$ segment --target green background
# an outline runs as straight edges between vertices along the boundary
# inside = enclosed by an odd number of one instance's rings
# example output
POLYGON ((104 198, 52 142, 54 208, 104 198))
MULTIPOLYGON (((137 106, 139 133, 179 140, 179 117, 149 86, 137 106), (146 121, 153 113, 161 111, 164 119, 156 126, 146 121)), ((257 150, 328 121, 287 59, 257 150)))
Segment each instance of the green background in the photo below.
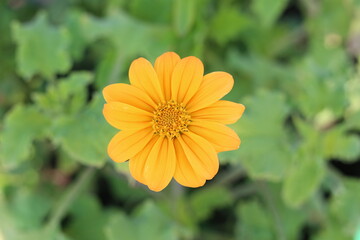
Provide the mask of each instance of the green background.
POLYGON ((0 240, 170 240, 174 239, 224 240, 353 240, 360 227, 360 66, 360 1, 353 0, 130 0, 0 0, 0 240), (242 139, 241 149, 220 154, 221 169, 217 176, 200 189, 185 188, 173 182, 161 193, 153 193, 130 177, 127 164, 114 164, 106 154, 107 143, 116 132, 104 119, 101 112, 104 101, 100 92, 104 86, 117 82, 128 82, 127 73, 130 62, 141 55, 152 61, 165 51, 175 51, 182 57, 193 55, 203 60, 206 73, 214 71, 227 71, 234 76, 235 86, 226 99, 242 103, 247 107, 242 118, 232 126, 242 139))

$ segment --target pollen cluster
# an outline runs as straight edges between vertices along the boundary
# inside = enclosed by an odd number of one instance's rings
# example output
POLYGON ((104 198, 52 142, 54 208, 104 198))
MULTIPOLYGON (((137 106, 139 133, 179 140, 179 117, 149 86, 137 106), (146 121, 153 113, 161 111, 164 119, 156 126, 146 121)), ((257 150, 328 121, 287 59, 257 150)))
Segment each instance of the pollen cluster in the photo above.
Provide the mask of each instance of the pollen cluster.
POLYGON ((154 112, 153 123, 154 134, 157 134, 161 136, 165 136, 169 138, 174 138, 180 136, 181 133, 188 131, 188 126, 191 121, 190 115, 187 113, 186 109, 183 104, 179 104, 173 100, 168 101, 167 103, 159 104, 157 108, 154 112))

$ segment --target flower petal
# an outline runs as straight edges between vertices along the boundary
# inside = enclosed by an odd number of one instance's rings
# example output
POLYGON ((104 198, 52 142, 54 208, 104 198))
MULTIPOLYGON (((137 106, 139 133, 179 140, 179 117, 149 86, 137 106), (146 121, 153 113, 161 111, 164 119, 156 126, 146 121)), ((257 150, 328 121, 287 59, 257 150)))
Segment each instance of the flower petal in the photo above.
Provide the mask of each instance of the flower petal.
POLYGON ((108 146, 108 154, 113 161, 118 162, 123 162, 131 158, 141 151, 149 142, 153 136, 153 132, 152 128, 148 127, 143 129, 137 130, 129 130, 121 131, 114 136, 111 140, 108 146))
POLYGON ((208 179, 212 179, 218 171, 219 167, 219 163, 218 158, 216 152, 214 148, 208 141, 201 137, 195 134, 190 132, 185 132, 187 133, 182 134, 178 139, 184 152, 195 172, 204 178, 208 179))
POLYGON ((129 78, 132 85, 141 89, 147 93, 155 103, 164 102, 164 98, 158 77, 152 65, 149 61, 144 58, 139 58, 134 60, 130 66, 129 73, 129 78))
POLYGON ((204 76, 204 79, 199 89, 189 102, 187 106, 187 111, 192 112, 197 110, 208 106, 212 104, 220 99, 228 93, 229 93, 233 86, 234 81, 231 75, 225 72, 213 72, 204 76))
POLYGON ((139 182, 143 184, 147 185, 144 175, 145 164, 150 152, 154 146, 154 145, 157 141, 159 137, 160 136, 155 135, 150 141, 144 148, 143 150, 142 150, 132 158, 130 159, 129 163, 129 167, 131 175, 139 182))
POLYGON ((196 57, 191 56, 181 59, 175 67, 172 75, 171 82, 171 98, 179 103, 183 103, 186 104, 193 96, 198 90, 201 84, 203 79, 204 67, 202 62, 196 57))
POLYGON ((216 122, 198 121, 194 120, 189 127, 190 131, 202 137, 211 143, 214 147, 217 152, 228 151, 234 150, 239 148, 240 144, 240 140, 237 134, 230 128, 222 124, 216 122))
POLYGON ((231 124, 236 122, 242 115, 245 109, 244 105, 228 101, 222 100, 220 100, 207 107, 203 108, 191 113, 191 118, 194 119, 205 120, 210 121, 214 121, 225 124, 231 124))
POLYGON ((149 96, 143 91, 135 87, 128 84, 120 83, 115 83, 117 84, 113 84, 106 86, 103 90, 103 94, 106 101, 107 102, 122 102, 136 107, 145 110, 152 112, 156 107, 157 106, 149 96))
POLYGON ((172 52, 167 52, 158 57, 155 62, 154 68, 157 73, 160 84, 166 100, 170 100, 171 96, 171 77, 174 69, 176 65, 180 60, 180 58, 176 53, 172 52))
POLYGON ((177 162, 176 165, 176 169, 174 175, 175 180, 180 184, 187 187, 199 187, 204 185, 206 181, 206 179, 195 172, 184 152, 179 141, 176 138, 174 141, 174 145, 176 154, 176 158, 177 162))
POLYGON ((112 102, 104 104, 103 113, 104 117, 110 124, 116 128, 121 129, 137 129, 152 125, 151 120, 152 122, 152 114, 146 111, 124 103, 118 102, 112 102))
POLYGON ((147 159, 145 164, 144 175, 146 182, 149 188, 154 191, 160 191, 166 187, 170 182, 174 174, 176 166, 176 158, 174 146, 172 140, 166 137, 159 137, 157 141, 154 145, 147 159))

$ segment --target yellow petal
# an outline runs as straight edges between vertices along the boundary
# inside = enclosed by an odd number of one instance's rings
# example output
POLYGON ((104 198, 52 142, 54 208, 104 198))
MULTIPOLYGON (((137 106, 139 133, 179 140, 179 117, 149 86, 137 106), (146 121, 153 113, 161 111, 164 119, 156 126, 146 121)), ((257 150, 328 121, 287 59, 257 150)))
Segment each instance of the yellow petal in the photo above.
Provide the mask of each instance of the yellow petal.
POLYGON ((201 109, 191 113, 191 118, 194 119, 205 120, 210 121, 214 121, 225 124, 231 124, 236 122, 242 115, 245 109, 244 105, 228 101, 222 100, 220 100, 207 107, 201 109))
POLYGON ((212 179, 218 171, 219 167, 219 163, 218 158, 216 152, 214 148, 208 141, 201 137, 195 134, 190 132, 185 132, 187 133, 182 134, 178 139, 184 152, 190 163, 195 172, 205 179, 212 179))
POLYGON ((118 102, 111 102, 104 105, 103 112, 105 118, 110 124, 116 128, 124 130, 125 129, 138 129, 143 128, 147 126, 152 126, 151 120, 152 122, 152 114, 146 111, 124 103, 118 102))
POLYGON ((128 104, 134 106, 138 108, 152 112, 156 108, 157 104, 155 104, 153 100, 143 91, 135 87, 128 84, 120 83, 116 83, 118 84, 113 84, 106 86, 103 90, 103 94, 106 101, 107 102, 120 102, 128 104))
POLYGON ((186 104, 193 96, 198 90, 203 79, 203 75, 204 69, 202 62, 196 57, 191 56, 182 59, 178 62, 174 69, 171 80, 171 98, 179 103, 183 103, 186 104))
POLYGON ((144 148, 143 150, 142 150, 132 158, 130 159, 129 163, 129 167, 131 175, 138 181, 143 184, 147 185, 147 183, 144 176, 144 172, 145 164, 150 152, 154 146, 159 137, 160 136, 155 135, 150 141, 144 148))
POLYGON ((187 106, 187 111, 192 112, 208 106, 214 103, 220 99, 228 93, 229 93, 233 86, 234 81, 231 75, 225 72, 215 72, 204 75, 204 79, 199 89, 189 102, 187 106))
MULTIPOLYGON (((152 128, 148 127, 143 129, 137 130, 129 130, 121 131, 114 136, 111 140, 108 146, 108 154, 111 159, 116 162, 123 162, 131 158, 141 151, 149 142, 153 136, 153 132, 152 128)), ((96 141, 96 139, 93 140, 96 141)))
POLYGON ((147 93, 155 103, 164 102, 164 98, 158 77, 152 65, 149 61, 144 58, 139 58, 134 60, 131 65, 129 71, 129 78, 132 85, 141 89, 147 93))
POLYGON ((172 52, 168 52, 163 54, 156 59, 154 67, 159 79, 162 90, 167 101, 170 100, 171 94, 171 77, 174 69, 176 65, 180 60, 180 58, 176 53, 172 52))
POLYGON ((202 137, 211 143, 214 147, 217 152, 228 151, 234 150, 239 148, 240 144, 240 140, 237 134, 230 128, 222 124, 216 122, 198 121, 194 120, 189 127, 190 131, 202 137))
POLYGON ((206 181, 206 179, 195 172, 184 152, 184 151, 181 146, 179 141, 176 139, 174 139, 174 145, 176 154, 176 158, 177 162, 176 165, 176 169, 174 175, 175 180, 180 184, 187 187, 199 187, 204 185, 206 181))
POLYGON ((159 137, 157 141, 154 145, 147 159, 145 164, 144 175, 146 182, 150 190, 156 191, 160 191, 166 187, 170 182, 174 174, 176 166, 176 159, 174 146, 172 140, 165 137, 159 137))

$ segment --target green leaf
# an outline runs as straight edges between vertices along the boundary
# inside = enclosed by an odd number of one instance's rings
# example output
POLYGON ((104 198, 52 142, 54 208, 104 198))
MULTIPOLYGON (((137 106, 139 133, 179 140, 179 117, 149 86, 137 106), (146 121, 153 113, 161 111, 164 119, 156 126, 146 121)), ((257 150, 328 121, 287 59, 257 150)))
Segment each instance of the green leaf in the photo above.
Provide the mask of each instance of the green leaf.
POLYGON ((69 240, 57 229, 47 229, 42 226, 51 204, 49 197, 38 191, 29 191, 23 188, 17 188, 11 196, 5 199, 0 193, 0 235, 3 239, 20 240, 69 240))
POLYGON ((55 120, 53 127, 53 135, 55 142, 61 145, 69 154, 71 156, 82 163, 94 166, 101 167, 105 162, 107 158, 107 154, 106 149, 112 135, 114 135, 115 131, 104 119, 102 113, 103 101, 99 95, 96 95, 90 105, 82 111, 80 113, 68 116, 62 116, 55 120))
POLYGON ((158 56, 172 48, 173 40, 173 34, 170 27, 158 25, 153 25, 137 20, 123 12, 119 11, 111 11, 109 15, 106 18, 100 19, 91 18, 88 31, 83 30, 83 32, 91 36, 85 38, 99 39, 104 38, 112 44, 112 47, 105 50, 103 59, 97 69, 97 74, 96 83, 99 88, 107 84, 115 82, 123 82, 127 80, 120 79, 120 77, 127 72, 128 65, 126 61, 130 58, 132 59, 140 55, 146 57, 150 60, 154 60, 158 56))
POLYGON ((259 86, 271 89, 275 86, 279 86, 279 88, 284 89, 286 93, 289 89, 293 89, 293 73, 291 67, 285 67, 276 62, 270 60, 260 55, 256 54, 245 54, 234 48, 230 48, 227 53, 227 66, 229 66, 233 72, 237 72, 242 77, 235 81, 234 89, 227 95, 234 95, 233 99, 237 101, 239 100, 239 96, 240 92, 242 95, 249 94, 249 88, 247 88, 245 84, 251 85, 250 91, 253 89, 258 89, 259 86))
POLYGON ((65 26, 69 33, 70 39, 70 44, 69 49, 72 56, 75 60, 79 60, 82 56, 84 51, 87 44, 96 39, 97 34, 92 31, 92 20, 94 19, 84 12, 78 10, 74 10, 69 12, 66 16, 65 22, 65 26), (93 35, 86 33, 86 31, 91 31, 93 35))
POLYGON ((125 67, 122 63, 124 62, 124 56, 120 53, 122 52, 117 52, 115 47, 114 46, 112 50, 105 51, 104 57, 97 67, 96 76, 96 85, 98 89, 102 89, 103 88, 107 85, 113 83, 118 83, 120 82, 125 83, 129 83, 127 78, 121 78, 120 76, 124 71, 125 73, 125 67))
POLYGON ((276 231, 277 239, 297 239, 304 223, 307 217, 306 212, 300 211, 298 209, 294 209, 287 207, 281 197, 282 185, 283 184, 277 183, 265 184, 261 185, 264 188, 259 188, 263 197, 262 199, 266 202, 267 206, 267 211, 271 214, 273 219, 274 231, 276 231))
POLYGON ((336 222, 341 230, 345 233, 350 233, 350 236, 354 236, 357 230, 360 225, 360 207, 359 203, 360 195, 360 188, 359 181, 355 180, 343 179, 343 187, 339 188, 334 191, 334 196, 331 201, 330 208, 331 213, 335 218, 336 222))
POLYGON ((7 45, 11 43, 10 27, 9 27, 11 22, 14 18, 15 17, 15 13, 9 8, 7 3, 5 2, 1 2, 0 5, 0 31, 2 32, 2 36, 0 42, 0 46, 1 50, 5 50, 5 46, 9 46, 7 45))
MULTIPOLYGON (((346 95, 348 99, 349 105, 348 109, 353 113, 356 112, 360 112, 360 63, 357 68, 357 72, 356 73, 346 84, 346 95)), ((358 125, 360 125, 360 121, 358 121, 358 125)))
POLYGON ((108 29, 104 28, 102 21, 102 19, 96 17, 83 11, 72 9, 66 16, 65 25, 69 33, 71 41, 70 44, 70 49, 75 58, 81 57, 82 51, 83 53, 84 47, 88 44, 95 41, 104 36, 108 29))
POLYGON ((357 157, 360 153, 360 140, 357 136, 348 134, 347 124, 340 124, 333 126, 327 130, 321 129, 321 126, 330 126, 334 123, 332 119, 329 123, 331 124, 319 124, 319 122, 312 124, 308 121, 306 122, 298 118, 294 118, 294 123, 302 138, 301 147, 302 148, 309 152, 318 152, 319 156, 324 159, 338 158, 342 160, 349 161, 355 161, 357 157), (316 126, 313 125, 320 125, 316 126))
POLYGON ((276 0, 272 1, 264 0, 253 0, 252 3, 251 7, 254 13, 256 14, 258 19, 259 19, 261 24, 266 27, 271 27, 275 22, 287 5, 288 1, 289 0, 276 0))
POLYGON ((105 227, 105 232, 108 240, 114 240, 119 239, 119 235, 121 238, 128 240, 140 240, 144 239, 155 240, 174 240, 179 239, 180 230, 173 221, 158 208, 152 201, 146 201, 137 208, 135 213, 131 216, 127 216, 122 213, 117 214, 110 217, 110 227, 109 225, 105 227), (122 238, 123 234, 127 237, 122 238))
POLYGON ((212 20, 210 33, 211 37, 215 39, 219 44, 223 45, 239 35, 239 33, 246 29, 250 24, 250 20, 245 15, 241 13, 239 8, 235 6, 222 6, 216 14, 212 20))
POLYGON ((105 235, 103 231, 102 231, 106 224, 107 216, 101 207, 100 202, 99 204, 98 199, 93 196, 89 195, 82 195, 75 201, 70 210, 70 218, 71 220, 64 231, 72 238, 78 240, 94 240, 105 239, 105 235))
POLYGON ((106 238, 106 240, 118 240, 120 236, 122 238, 120 239, 132 240, 136 240, 138 239, 136 235, 137 229, 136 227, 128 216, 121 212, 117 212, 117 214, 113 214, 108 221, 104 229, 106 238))
POLYGON ((7 169, 13 169, 18 167, 22 163, 29 158, 32 151, 32 144, 33 140, 42 138, 48 129, 50 122, 48 118, 32 106, 17 105, 9 112, 7 114, 4 121, 4 126, 2 136, 1 153, 2 165, 7 169))
POLYGON ((231 194, 226 188, 222 187, 210 187, 196 192, 192 195, 190 199, 190 203, 192 210, 193 217, 197 219, 197 221, 202 221, 208 218, 212 212, 216 209, 228 206, 232 203, 233 199, 231 194))
POLYGON ((68 53, 69 47, 69 38, 68 33, 65 28, 51 26, 47 22, 45 13, 40 12, 32 22, 26 24, 22 24, 16 22, 12 25, 13 37, 17 45, 16 58, 19 70, 19 72, 24 78, 29 79, 36 74, 40 74, 48 79, 52 79, 56 73, 63 73, 69 70, 71 66, 71 61, 68 53))
POLYGON ((252 201, 250 202, 240 203, 237 208, 236 211, 238 219, 236 225, 236 231, 235 235, 237 240, 248 239, 267 240, 271 240, 275 239, 274 233, 272 227, 272 223, 271 219, 267 213, 261 205, 256 201, 252 201))
POLYGON ((136 19, 135 19, 123 12, 116 11, 112 11, 110 15, 107 18, 95 21, 93 27, 95 31, 101 31, 101 36, 109 39, 113 44, 118 52, 124 54, 126 57, 140 54, 144 56, 157 57, 165 51, 169 49, 172 41, 171 29, 167 27, 147 24, 136 19))
POLYGON ((11 229, 12 233, 5 232, 4 237, 4 239, 19 240, 72 240, 66 236, 59 230, 49 231, 46 229, 41 229, 32 231, 24 232, 18 232, 18 229, 13 228, 15 229, 11 229))
POLYGON ((133 17, 122 11, 111 9, 106 17, 102 18, 98 18, 84 12, 78 11, 71 11, 68 15, 66 25, 71 37, 71 51, 75 58, 80 58, 84 49, 88 44, 101 39, 111 43, 112 47, 105 49, 101 48, 99 52, 104 56, 100 67, 98 67, 97 82, 99 82, 98 87, 103 87, 105 83, 111 83, 119 80, 119 78, 126 70, 124 62, 131 58, 132 59, 140 55, 153 59, 168 50, 172 48, 173 42, 173 33, 171 28, 165 25, 157 25, 144 22, 133 17))
POLYGON ((151 201, 146 201, 136 211, 133 216, 133 220, 134 224, 137 228, 137 235, 139 240, 143 239, 156 240, 175 240, 179 238, 178 236, 180 229, 176 226, 175 222, 171 219, 164 213, 161 210, 156 204, 151 201))
POLYGON ((243 116, 234 127, 242 140, 240 148, 237 152, 241 162, 249 173, 252 178, 259 179, 265 179, 273 181, 280 180, 288 168, 290 160, 290 149, 284 125, 285 118, 288 113, 288 109, 283 95, 279 93, 264 91, 259 91, 253 96, 245 99, 241 102, 247 107, 243 116))
POLYGON ((62 79, 56 84, 50 86, 45 93, 39 93, 32 95, 36 105, 53 118, 51 129, 51 135, 55 143, 62 146, 65 151, 73 158, 83 163, 95 166, 101 166, 107 158, 106 149, 111 136, 114 132, 104 119, 102 115, 102 110, 103 102, 99 95, 95 96, 91 104, 85 106, 87 95, 87 87, 93 76, 87 72, 73 72, 69 77, 62 79))
POLYGON ((49 198, 40 193, 23 191, 18 190, 13 198, 10 207, 11 211, 13 215, 16 219, 18 223, 19 228, 25 231, 27 230, 40 228, 44 218, 50 209, 51 204, 49 198))
POLYGON ((193 0, 175 0, 173 5, 174 11, 173 18, 174 16, 173 23, 175 30, 179 36, 185 36, 191 29, 194 24, 195 17, 196 13, 197 1, 193 0))
POLYGON ((71 240, 61 232, 59 230, 51 231, 47 231, 47 229, 41 229, 41 230, 29 232, 24 234, 20 237, 14 240, 71 240))
POLYGON ((312 196, 314 192, 318 189, 322 181, 325 174, 326 169, 322 158, 316 154, 311 154, 311 153, 300 150, 301 151, 294 155, 294 160, 293 164, 289 170, 287 176, 285 177, 283 191, 283 198, 285 202, 288 206, 296 208, 303 204, 306 200, 312 196))
POLYGON ((294 94, 293 98, 295 99, 298 107, 304 116, 308 119, 316 118, 318 114, 320 114, 325 111, 331 113, 335 119, 340 118, 343 114, 347 105, 347 100, 345 88, 345 83, 347 79, 348 64, 345 53, 341 50, 335 51, 335 50, 319 57, 313 56, 309 56, 297 66, 295 74, 296 78, 293 94, 294 94))
POLYGON ((346 133, 344 127, 336 127, 338 128, 333 128, 326 132, 324 137, 323 144, 323 151, 324 157, 331 158, 338 158, 342 160, 349 161, 356 161, 358 156, 360 155, 360 138, 354 135, 350 135, 346 133))
POLYGON ((348 130, 353 130, 355 129, 360 130, 360 110, 348 116, 346 116, 345 121, 345 126, 346 126, 348 130))
POLYGON ((334 223, 327 223, 325 227, 314 237, 314 240, 353 240, 352 236, 350 236, 344 233, 339 226, 334 223))
POLYGON ((73 114, 79 112, 85 104, 87 96, 87 86, 93 78, 91 74, 87 72, 73 72, 70 76, 64 79, 61 79, 53 85, 50 85, 45 93, 34 93, 32 96, 37 106, 44 110, 48 114, 53 116, 66 115, 73 114))
MULTIPOLYGON (((15 76, 15 58, 13 50, 13 42, 11 38, 11 23, 14 19, 17 14, 13 9, 9 8, 7 2, 2 1, 0 4, 0 30, 1 34, 0 43, 0 80, 0 95, 3 95, 3 101, 2 105, 7 102, 14 103, 14 98, 25 93, 20 88, 21 86, 17 80, 15 76)), ((0 117, 2 114, 1 107, 0 109, 0 117)))
MULTIPOLYGON (((313 17, 305 18, 305 24, 306 30, 310 36, 308 45, 311 52, 314 51, 319 53, 323 53, 333 48, 337 48, 343 50, 342 43, 348 36, 349 26, 350 28, 350 21, 355 18, 352 14, 354 8, 354 4, 348 4, 345 2, 340 2, 336 0, 328 0, 320 3, 316 3, 309 1, 307 5, 309 5, 309 10, 313 13, 317 12, 311 16, 313 17), (332 37, 334 39, 335 35, 335 40, 331 40, 332 37), (338 11, 341 7, 342 11, 338 11), (322 11, 318 11, 319 8, 322 11)), ((332 61, 334 59, 328 59, 328 61, 332 61)))
POLYGON ((130 2, 130 9, 134 16, 135 16, 140 19, 152 22, 161 23, 169 23, 169 22, 171 18, 171 9, 173 2, 174 1, 162 0, 154 0, 150 1, 146 0, 134 0, 130 2))

